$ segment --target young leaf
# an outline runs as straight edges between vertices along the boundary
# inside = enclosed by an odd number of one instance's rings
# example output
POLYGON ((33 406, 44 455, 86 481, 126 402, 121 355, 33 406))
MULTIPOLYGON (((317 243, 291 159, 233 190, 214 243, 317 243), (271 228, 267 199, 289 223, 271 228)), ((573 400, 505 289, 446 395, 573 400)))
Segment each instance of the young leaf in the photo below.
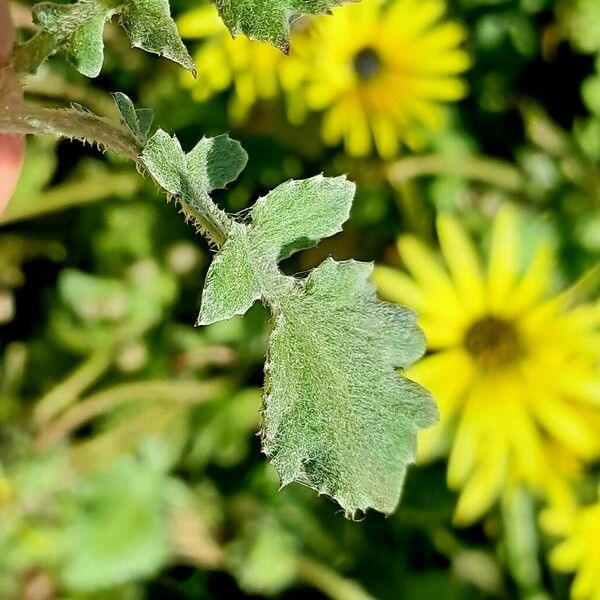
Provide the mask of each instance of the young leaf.
POLYGON ((234 36, 244 34, 249 38, 270 43, 287 53, 289 49, 290 25, 290 19, 294 16, 300 14, 317 14, 326 12, 347 0, 213 0, 215 3, 224 22, 234 36))
POLYGON ((146 144, 153 120, 153 111, 149 109, 136 109, 133 103, 128 96, 120 92, 111 94, 120 113, 122 121, 139 143, 143 146, 146 144))
MULTIPOLYGON (((89 77, 99 76, 103 62, 103 31, 105 23, 115 15, 119 15, 119 21, 130 37, 133 46, 168 58, 194 73, 195 66, 178 34, 176 26, 170 15, 168 0, 122 0, 115 2, 109 2, 102 0, 79 0, 73 4, 57 4, 46 2, 36 5, 33 9, 34 22, 39 26, 41 31, 38 35, 49 36, 55 48, 64 47, 69 58, 79 72, 89 77)), ((52 46, 48 43, 49 52, 52 46)))
POLYGON ((177 138, 169 136, 164 130, 158 130, 147 144, 142 155, 143 162, 158 183, 171 194, 180 195, 190 198, 205 196, 215 189, 221 189, 237 178, 247 163, 247 155, 239 143, 224 134, 214 138, 202 138, 190 153, 185 154, 177 138))
POLYGON ((230 219, 211 202, 209 194, 212 190, 223 188, 237 177, 246 165, 247 155, 239 143, 225 135, 212 138, 203 138, 190 153, 185 155, 177 138, 170 136, 162 130, 158 130, 148 142, 140 158, 143 164, 158 183, 171 194, 185 199, 189 207, 203 217, 202 223, 198 223, 211 240, 218 244, 224 243, 231 224, 230 219))
POLYGON ((252 258, 252 247, 248 239, 248 228, 240 224, 234 224, 224 245, 211 264, 207 277, 207 281, 202 295, 201 310, 197 323, 199 325, 206 325, 219 321, 228 319, 236 315, 243 315, 262 294, 262 284, 260 273, 257 268, 261 261, 252 258))
POLYGON ((300 250, 314 246, 322 239, 333 235, 342 230, 342 224, 348 219, 356 187, 344 177, 326 178, 320 175, 303 181, 289 181, 279 186, 265 197, 258 200, 252 209, 252 231, 271 245, 273 259, 282 260, 300 250))

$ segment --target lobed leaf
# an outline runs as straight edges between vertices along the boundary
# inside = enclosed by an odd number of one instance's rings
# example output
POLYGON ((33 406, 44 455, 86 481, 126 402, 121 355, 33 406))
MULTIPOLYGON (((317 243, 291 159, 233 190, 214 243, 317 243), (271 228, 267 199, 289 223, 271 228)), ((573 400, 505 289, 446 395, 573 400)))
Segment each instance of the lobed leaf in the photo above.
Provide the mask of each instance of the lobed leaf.
POLYGON ((205 325, 245 313, 259 298, 271 310, 273 327, 268 344, 262 438, 262 447, 279 473, 283 486, 295 480, 335 499, 349 517, 371 508, 387 513, 393 511, 399 499, 407 467, 414 459, 417 429, 434 424, 438 412, 428 392, 406 378, 397 369, 407 367, 423 354, 426 344, 412 311, 380 301, 369 279, 373 265, 354 261, 338 262, 328 258, 305 279, 286 276, 278 269, 278 261, 339 231, 349 215, 355 187, 343 177, 325 178, 321 175, 306 180, 285 182, 254 205, 248 225, 220 212, 207 195, 212 189, 226 185, 242 170, 246 157, 238 144, 226 137, 203 140, 186 155, 177 140, 160 130, 149 140, 141 159, 160 186, 195 207, 206 221, 214 223, 221 233, 220 247, 209 269, 203 291, 198 324, 205 325))
POLYGON ((290 21, 293 16, 301 14, 317 14, 328 12, 332 7, 342 4, 345 0, 213 0, 215 3, 224 22, 234 36, 243 34, 252 39, 267 42, 287 53, 289 49, 290 21))
POLYGON ((289 181, 279 186, 265 197, 258 200, 252 210, 252 227, 255 237, 260 238, 263 246, 268 244, 274 260, 283 260, 299 250, 315 246, 320 240, 341 231, 342 225, 349 217, 356 186, 344 177, 326 178, 320 175, 303 181, 289 181))
POLYGON ((425 351, 425 341, 412 311, 377 300, 374 286, 368 280, 373 267, 368 263, 324 261, 305 281, 283 275, 277 267, 277 260, 338 230, 348 215, 355 187, 344 178, 326 179, 321 176, 309 180, 285 183, 254 206, 251 225, 234 224, 227 241, 215 257, 207 275, 198 323, 204 325, 243 313, 260 298, 273 312, 274 323, 268 349, 262 441, 264 450, 279 473, 283 486, 295 480, 335 499, 350 517, 370 507, 385 513, 393 511, 399 499, 407 465, 413 462, 417 429, 433 425, 438 415, 430 394, 395 370, 410 366, 425 351))
POLYGON ((239 143, 229 138, 226 134, 213 138, 204 138, 187 154, 183 151, 177 138, 169 136, 164 130, 158 130, 146 145, 142 155, 143 163, 157 182, 171 194, 184 196, 194 202, 193 198, 206 195, 215 189, 221 189, 237 178, 246 165, 247 155, 239 143))
POLYGON ((180 38, 175 24, 170 15, 168 0, 121 0, 117 2, 111 2, 100 0, 79 0, 72 4, 58 4, 47 2, 37 4, 33 9, 33 19, 43 33, 52 37, 57 47, 64 47, 68 57, 78 71, 89 77, 97 77, 102 69, 104 48, 103 37, 104 24, 115 15, 119 15, 119 21, 130 37, 133 46, 157 54, 178 63, 195 74, 195 66, 180 38))
POLYGON ((296 481, 334 498, 350 517, 370 507, 385 513, 391 513, 398 503, 407 465, 414 461, 417 428, 432 426, 437 417, 436 407, 428 393, 396 371, 396 367, 407 367, 424 353, 425 343, 412 311, 379 301, 368 278, 373 265, 352 261, 338 263, 329 258, 311 273, 301 290, 282 298, 269 342, 264 418, 263 449, 279 473, 283 485, 296 481))

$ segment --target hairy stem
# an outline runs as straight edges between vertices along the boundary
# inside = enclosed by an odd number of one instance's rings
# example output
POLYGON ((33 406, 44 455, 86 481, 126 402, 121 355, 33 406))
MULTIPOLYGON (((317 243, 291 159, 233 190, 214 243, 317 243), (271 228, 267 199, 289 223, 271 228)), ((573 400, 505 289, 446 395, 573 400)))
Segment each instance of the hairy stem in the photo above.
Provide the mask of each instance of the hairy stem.
POLYGON ((42 134, 78 140, 101 146, 123 155, 137 163, 142 149, 134 137, 121 127, 115 127, 106 119, 80 110, 27 107, 20 109, 0 109, 0 132, 14 134, 42 134))
POLYGON ((26 73, 35 72, 40 65, 52 54, 57 50, 59 45, 57 39, 53 36, 45 32, 39 32, 25 43, 16 45, 13 53, 12 62, 14 70, 20 73, 26 73))
MULTIPOLYGON (((20 109, 0 109, 0 133, 48 135, 71 139, 75 139, 109 149, 134 161, 139 169, 145 169, 141 156, 143 148, 133 135, 124 128, 111 124, 108 119, 80 110, 27 107, 20 109)), ((222 246, 229 235, 232 219, 206 196, 201 198, 177 198, 181 203, 184 215, 196 225, 199 231, 218 247, 222 246), (192 200, 197 209, 189 205, 192 200)))

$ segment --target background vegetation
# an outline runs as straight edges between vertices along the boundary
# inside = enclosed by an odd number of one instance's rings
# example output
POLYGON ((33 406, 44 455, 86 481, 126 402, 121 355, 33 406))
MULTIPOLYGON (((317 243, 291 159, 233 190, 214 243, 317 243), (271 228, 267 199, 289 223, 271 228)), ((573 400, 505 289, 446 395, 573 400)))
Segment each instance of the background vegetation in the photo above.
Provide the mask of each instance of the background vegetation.
MULTIPOLYGON (((260 454, 259 425, 263 358, 268 325, 266 312, 257 305, 244 317, 194 330, 202 284, 212 252, 150 183, 119 157, 79 143, 32 137, 18 190, 0 221, 0 597, 29 599, 195 599, 256 597, 362 599, 599 597, 598 514, 587 512, 580 539, 589 541, 587 582, 572 587, 573 574, 585 561, 548 558, 569 529, 554 526, 566 511, 572 521, 584 505, 594 507, 598 477, 596 446, 552 464, 571 495, 565 509, 537 489, 536 481, 507 477, 483 514, 461 521, 456 519, 457 492, 446 484, 447 452, 410 469, 399 510, 387 517, 370 512, 360 521, 347 521, 336 505, 295 484, 280 491, 276 474, 260 454)), ((512 205, 521 224, 518 262, 525 271, 539 244, 549 244, 557 253, 547 282, 550 298, 577 284, 577 302, 597 307, 596 264, 600 250, 600 1, 588 0, 450 0, 440 22, 461 24, 456 39, 424 57, 436 64, 460 50, 450 74, 458 87, 432 95, 438 110, 406 112, 411 127, 385 122, 398 147, 351 141, 361 115, 343 111, 348 136, 327 135, 322 126, 331 105, 293 82, 322 59, 336 38, 334 30, 301 41, 307 21, 297 22, 298 54, 260 62, 243 39, 234 49, 223 30, 198 25, 212 7, 176 0, 170 5, 200 71, 195 84, 175 65, 132 49, 117 25, 107 27, 106 61, 100 77, 91 81, 77 74, 61 55, 54 58, 25 82, 26 100, 64 106, 73 102, 116 119, 110 92, 119 90, 155 112, 155 121, 189 148, 202 136, 227 132, 244 145, 251 159, 237 183, 214 197, 230 212, 244 211, 260 196, 286 179, 345 173, 357 184, 357 198, 344 232, 284 262, 286 273, 304 272, 328 256, 362 259, 403 271, 395 240, 411 233, 438 253, 437 216, 451 213, 486 257, 499 210, 512 205), (247 81, 274 73, 282 80, 264 92, 247 81)), ((585 382, 600 384, 595 336, 580 338, 593 355, 585 382)), ((24 38, 29 28, 30 5, 13 3, 14 18, 24 38)), ((401 106, 402 90, 383 86, 376 97, 401 106)), ((598 386, 587 397, 590 424, 598 424, 598 386)), ((418 54, 412 45, 396 48, 391 39, 388 52, 408 59, 418 54)), ((508 431, 515 423, 499 420, 496 428, 508 431)), ((345 8, 335 9, 330 30, 345 8)))

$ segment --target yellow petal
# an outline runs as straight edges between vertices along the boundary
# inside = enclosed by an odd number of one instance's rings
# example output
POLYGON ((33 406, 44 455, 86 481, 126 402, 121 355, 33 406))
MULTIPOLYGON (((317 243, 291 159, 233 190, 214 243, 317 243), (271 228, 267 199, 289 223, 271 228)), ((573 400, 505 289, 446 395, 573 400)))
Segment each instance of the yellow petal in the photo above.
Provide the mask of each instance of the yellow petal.
POLYGON ((529 404, 535 417, 548 433, 579 456, 588 459, 598 456, 600 452, 600 437, 598 433, 600 426, 598 415, 583 408, 578 409, 575 405, 561 398, 546 392, 540 386, 532 391, 532 396, 529 404))
POLYGON ((423 303, 423 294, 421 290, 410 277, 396 269, 381 265, 377 265, 374 270, 371 278, 378 288, 381 296, 387 300, 410 307, 418 311, 421 310, 423 303))
POLYGON ((595 539, 595 543, 588 544, 585 556, 575 577, 571 590, 571 598, 574 600, 588 600, 594 591, 600 576, 600 546, 595 539))
POLYGON ((429 300, 437 307, 437 314, 447 319, 449 324, 465 326, 465 312, 450 278, 433 253, 423 243, 413 236, 403 236, 398 242, 398 248, 402 259, 415 279, 425 291, 429 300))
POLYGON ((453 518, 453 522, 459 526, 466 526, 471 524, 483 516, 492 506, 497 499, 506 480, 508 452, 502 436, 493 436, 487 443, 480 459, 480 463, 474 475, 470 477, 460 494, 453 518))
POLYGON ((479 258, 474 246, 466 235, 464 230, 455 218, 448 215, 439 215, 437 222, 437 228, 442 252, 462 301, 470 308, 474 316, 480 316, 484 310, 485 296, 484 283, 479 258))
POLYGON ((455 435, 448 463, 447 476, 448 487, 455 489, 459 489, 467 480, 476 464, 478 449, 479 451, 479 433, 480 425, 476 409, 479 398, 473 396, 472 392, 468 398, 462 412, 455 435))
POLYGON ((179 34, 184 38, 204 38, 219 33, 227 33, 225 26, 220 18, 214 5, 210 4, 208 5, 195 8, 184 13, 177 19, 177 23, 179 34))
POLYGON ((538 248, 530 265, 526 272, 510 296, 510 299, 505 308, 505 315, 517 315, 525 311, 538 302, 549 286, 553 272, 555 262, 553 248, 547 244, 543 244, 538 248))
POLYGON ((581 535, 573 536, 562 542, 552 550, 549 557, 550 563, 555 570, 567 572, 576 570, 579 563, 586 551, 586 545, 585 540, 581 535))
POLYGON ((509 295, 514 285, 517 275, 519 250, 518 227, 517 215, 512 208, 506 207, 499 212, 494 221, 490 257, 488 267, 488 306, 494 314, 503 314, 503 310, 509 302, 509 295))

